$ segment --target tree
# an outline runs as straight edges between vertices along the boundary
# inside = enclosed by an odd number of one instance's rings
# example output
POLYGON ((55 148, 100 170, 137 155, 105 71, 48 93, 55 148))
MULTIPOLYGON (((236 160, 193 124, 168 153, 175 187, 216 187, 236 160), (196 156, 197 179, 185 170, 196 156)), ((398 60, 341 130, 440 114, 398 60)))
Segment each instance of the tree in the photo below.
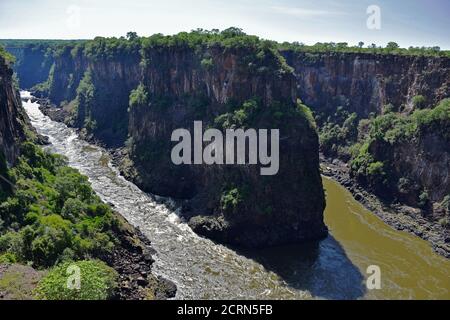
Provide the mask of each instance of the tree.
POLYGON ((358 44, 359 49, 360 48, 363 48, 364 44, 364 42, 360 41, 358 44))
POLYGON ((413 107, 416 109, 424 109, 426 106, 426 99, 425 97, 421 95, 416 95, 418 96, 414 96, 412 100, 413 107))
POLYGON ((388 49, 394 50, 399 48, 399 45, 395 42, 389 42, 386 47, 388 49))
POLYGON ((226 37, 231 37, 242 36, 246 35, 241 28, 234 27, 230 27, 222 31, 221 34, 226 37))
POLYGON ((138 34, 135 32, 130 32, 132 31, 128 32, 127 31, 126 38, 131 41, 136 39, 138 38, 138 34))

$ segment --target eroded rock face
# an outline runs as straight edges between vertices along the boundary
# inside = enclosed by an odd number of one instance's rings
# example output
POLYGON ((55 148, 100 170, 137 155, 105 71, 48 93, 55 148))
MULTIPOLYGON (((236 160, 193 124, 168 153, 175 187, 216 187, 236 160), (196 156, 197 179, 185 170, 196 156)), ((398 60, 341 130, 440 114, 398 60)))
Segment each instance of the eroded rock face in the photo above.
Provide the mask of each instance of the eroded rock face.
POLYGON ((377 141, 373 141, 370 146, 370 151, 376 159, 388 164, 389 176, 390 181, 397 181, 402 178, 408 179, 408 184, 404 190, 400 190, 396 183, 390 186, 391 190, 382 190, 390 197, 396 196, 403 203, 414 206, 418 206, 419 196, 425 189, 431 201, 436 202, 442 201, 444 197, 450 194, 450 140, 447 133, 450 129, 447 124, 447 128, 440 128, 443 130, 424 130, 417 136, 408 141, 400 142, 392 144, 377 141))
POLYGON ((91 101, 86 101, 84 94, 78 104, 75 125, 86 128, 87 120, 96 124, 91 132, 95 138, 114 146, 110 138, 113 133, 121 133, 122 138, 129 135, 130 157, 133 164, 129 177, 145 190, 161 195, 176 197, 185 200, 183 213, 195 231, 222 242, 246 246, 263 246, 317 239, 325 236, 327 231, 323 222, 324 196, 319 169, 318 150, 318 137, 313 125, 296 103, 295 77, 276 53, 268 51, 265 57, 252 64, 256 55, 255 48, 228 49, 219 46, 195 50, 186 46, 148 48, 144 51, 118 52, 107 58, 93 59, 82 51, 74 52, 68 49, 56 59, 50 91, 50 99, 57 103, 74 100, 81 86, 92 85, 91 101), (215 126, 217 117, 241 108, 244 103, 255 98, 255 110, 248 114, 251 121, 244 126, 253 128, 280 129, 280 168, 277 176, 261 177, 259 166, 207 165, 189 165, 175 166, 170 159, 171 150, 174 145, 171 141, 172 131, 179 128, 192 129, 195 120, 203 121, 204 128, 215 126), (148 96, 144 104, 129 107, 130 94, 140 83, 148 96), (223 199, 228 195, 234 197, 228 206, 223 199), (86 72, 90 73, 89 81, 85 81, 86 72), (211 62, 207 67, 204 62, 205 58, 211 62))
POLYGON ((25 130, 24 125, 28 120, 22 109, 20 98, 13 85, 12 78, 13 73, 10 67, 6 63, 2 57, 0 57, 0 156, 4 156, 5 160, 11 165, 14 163, 19 153, 20 143, 25 140, 25 130))
MULTIPOLYGON (((284 51, 283 54, 296 73, 298 95, 318 114, 324 119, 334 114, 340 105, 350 113, 355 112, 359 119, 368 118, 371 114, 380 115, 386 112, 385 106, 391 104, 392 111, 409 114, 414 111, 413 97, 420 95, 425 98, 425 105, 421 108, 434 108, 442 100, 450 96, 450 59, 445 57, 402 56, 385 54, 329 53, 307 53, 284 51)), ((446 132, 447 128, 436 128, 421 133, 412 140, 401 144, 381 144, 375 141, 371 145, 371 151, 377 160, 392 164, 389 168, 389 179, 395 181, 406 176, 412 185, 407 193, 398 193, 397 184, 393 184, 389 190, 384 186, 376 193, 388 199, 396 198, 405 204, 417 206, 420 193, 427 189, 431 201, 441 201, 446 195, 450 194, 449 161, 450 154, 448 138, 446 132)))
POLYGON ((413 107, 412 100, 415 95, 423 95, 429 108, 435 106, 443 99, 449 96, 450 88, 450 59, 443 57, 403 56, 384 54, 330 53, 305 53, 289 51, 284 51, 283 54, 286 58, 288 63, 295 69, 298 87, 298 94, 313 110, 327 114, 334 112, 338 106, 342 106, 351 112, 356 112, 360 118, 366 118, 370 113, 381 114, 385 105, 392 104, 396 111, 405 112, 411 111, 413 107))
POLYGON ((49 49, 46 45, 42 45, 36 44, 37 45, 15 46, 7 46, 6 50, 16 57, 16 61, 14 64, 13 68, 20 76, 20 85, 22 89, 30 89, 37 84, 46 81, 48 77, 54 61, 51 53, 49 49))
MULTIPOLYGON (((174 51, 167 49, 147 52, 149 61, 144 71, 144 83, 150 97, 150 104, 131 109, 129 131, 135 145, 132 157, 138 172, 136 180, 144 189, 156 193, 186 199, 183 212, 189 223, 196 232, 222 242, 251 247, 296 242, 320 238, 327 234, 323 221, 324 197, 318 165, 318 139, 315 130, 304 116, 295 113, 295 78, 291 72, 281 72, 282 65, 278 65, 276 72, 261 75, 248 69, 242 61, 253 52, 237 51, 224 52, 224 48, 214 48, 200 55, 189 49, 174 51), (194 120, 201 120, 204 127, 215 126, 215 119, 229 110, 228 103, 240 106, 253 97, 259 97, 258 106, 248 127, 257 128, 280 128, 280 171, 274 176, 261 176, 259 166, 201 165, 187 165, 175 166, 170 160, 170 150, 173 145, 170 141, 172 131, 178 128, 187 128, 192 133, 194 120), (201 56, 211 56, 213 67, 206 69, 201 65, 201 56), (282 121, 278 121, 273 115, 274 104, 281 104, 282 121), (232 207, 228 207, 224 200, 229 194, 238 200, 232 207), (166 105, 160 105, 161 99, 152 100, 152 96, 167 99, 166 105)), ((268 65, 277 63, 268 60, 268 65)))

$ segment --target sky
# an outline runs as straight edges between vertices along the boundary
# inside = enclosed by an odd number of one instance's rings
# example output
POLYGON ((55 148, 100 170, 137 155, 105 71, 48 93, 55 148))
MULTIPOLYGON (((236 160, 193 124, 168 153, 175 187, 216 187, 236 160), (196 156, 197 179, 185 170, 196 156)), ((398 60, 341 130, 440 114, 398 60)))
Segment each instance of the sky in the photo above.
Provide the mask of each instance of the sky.
POLYGON ((390 41, 395 41, 403 47, 416 46, 439 46, 443 49, 450 49, 450 20, 448 16, 450 12, 450 0, 277 0, 119 0, 0 0, 0 39, 90 39, 96 36, 123 36, 129 31, 134 31, 144 37, 155 33, 172 34, 199 28, 208 29, 222 29, 232 26, 239 27, 249 34, 254 34, 266 39, 313 44, 317 42, 347 42, 352 45, 362 41, 366 46, 371 44, 384 45, 390 41))

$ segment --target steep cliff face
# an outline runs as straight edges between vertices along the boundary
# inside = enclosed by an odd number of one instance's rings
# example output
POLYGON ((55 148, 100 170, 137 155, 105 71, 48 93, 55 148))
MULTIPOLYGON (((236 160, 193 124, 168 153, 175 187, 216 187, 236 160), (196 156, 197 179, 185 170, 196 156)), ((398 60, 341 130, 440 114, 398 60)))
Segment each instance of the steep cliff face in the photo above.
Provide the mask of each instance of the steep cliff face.
POLYGON ((52 50, 47 45, 31 45, 21 46, 15 45, 17 46, 6 46, 6 50, 16 57, 16 62, 13 66, 15 73, 16 71, 20 79, 20 85, 22 89, 29 89, 39 83, 46 81, 49 75, 53 62, 52 50))
POLYGON ((450 138, 436 132, 424 132, 423 134, 412 141, 394 145, 383 150, 374 150, 374 152, 379 159, 390 157, 390 163, 392 163, 393 169, 399 179, 405 177, 413 183, 407 190, 399 190, 398 184, 394 194, 399 194, 402 202, 413 205, 418 205, 420 201, 420 196, 423 191, 427 192, 428 197, 431 201, 438 202, 442 201, 445 196, 450 195, 450 138))
POLYGON ((277 56, 268 52, 264 61, 255 62, 254 70, 245 61, 256 54, 252 49, 228 50, 222 47, 212 48, 199 52, 189 48, 149 48, 144 55, 145 64, 143 83, 149 101, 131 107, 129 132, 133 143, 132 157, 138 172, 135 180, 148 191, 186 199, 183 213, 194 230, 222 242, 248 246, 272 245, 318 238, 327 234, 323 222, 324 197, 318 166, 318 140, 314 128, 295 101, 295 79, 289 69, 282 65, 277 56), (209 126, 225 130, 219 120, 230 117, 243 110, 247 112, 245 121, 236 127, 264 128, 280 128, 280 171, 274 176, 260 176, 260 167, 255 165, 185 165, 175 166, 170 158, 172 131, 178 128, 187 128, 192 134, 194 121, 202 120, 204 129, 209 126), (271 69, 253 72, 263 65, 271 69), (205 56, 211 63, 205 66, 205 56))
MULTIPOLYGON (((347 161, 358 154, 358 150, 351 150, 359 147, 356 142, 363 144, 368 121, 377 134, 372 134, 368 152, 373 157, 372 168, 363 165, 365 173, 361 176, 361 166, 354 172, 362 184, 369 185, 370 189, 387 200, 397 200, 408 205, 419 206, 421 196, 427 194, 431 201, 441 201, 450 191, 448 138, 446 134, 447 122, 443 121, 440 125, 429 128, 418 127, 414 135, 401 141, 392 141, 392 138, 383 136, 387 131, 404 133, 409 129, 401 124, 405 121, 416 127, 418 121, 407 118, 418 109, 433 109, 444 99, 450 97, 450 61, 449 57, 407 56, 387 54, 351 53, 311 53, 291 51, 282 51, 287 61, 296 71, 298 96, 304 100, 318 116, 322 140, 322 150, 327 155, 341 158, 347 161), (374 170, 377 160, 384 165, 383 170, 375 171, 371 174, 367 171, 374 170), (393 114, 373 121, 374 117, 389 113, 393 114), (362 125, 358 126, 358 120, 363 120, 362 125), (422 99, 418 104, 417 96, 422 99)), ((359 158, 363 158, 361 154, 365 154, 365 150, 361 150, 359 158)))
POLYGON ((28 120, 21 107, 21 102, 14 87, 12 79, 13 71, 6 63, 4 59, 0 55, 0 158, 4 158, 10 165, 14 163, 18 155, 20 143, 25 140, 25 125, 28 120))
POLYGON ((446 57, 404 56, 388 54, 326 53, 310 53, 290 51, 284 51, 283 54, 296 73, 298 86, 298 94, 315 112, 322 112, 328 115, 333 113, 338 106, 343 106, 350 112, 356 112, 360 118, 367 118, 371 112, 378 114, 382 113, 385 105, 392 104, 395 111, 408 112, 413 109, 413 98, 418 95, 424 96, 426 100, 426 106, 431 107, 450 95, 450 59, 446 57))
POLYGON ((450 99, 445 99, 433 109, 419 110, 408 116, 391 113, 375 118, 369 123, 370 129, 365 139, 364 146, 360 149, 359 154, 352 162, 353 173, 359 180, 368 185, 385 198, 399 200, 403 203, 420 207, 431 212, 431 202, 441 202, 445 197, 450 195, 450 99))
POLYGON ((123 144, 127 137, 128 119, 128 105, 130 91, 138 85, 141 78, 140 61, 141 57, 138 49, 128 52, 117 50, 110 56, 100 55, 93 57, 81 48, 67 46, 56 57, 53 71, 49 83, 48 96, 53 103, 65 105, 72 103, 72 107, 76 108, 72 121, 76 126, 88 128, 90 132, 98 139, 109 146, 117 146, 123 144))
POLYGON ((252 46, 235 49, 218 45, 209 47, 203 46, 194 48, 185 45, 136 47, 129 41, 128 46, 108 47, 108 43, 100 42, 77 48, 68 48, 56 58, 49 91, 50 100, 57 103, 72 101, 72 123, 82 128, 99 140, 112 146, 120 144, 127 136, 134 174, 128 176, 144 189, 159 194, 184 199, 183 214, 194 230, 222 242, 248 246, 271 245, 320 238, 327 234, 323 223, 324 195, 319 171, 318 154, 318 139, 307 107, 296 104, 295 79, 290 69, 276 50, 252 46), (171 135, 174 129, 185 128, 192 133, 195 120, 203 121, 203 128, 216 127, 224 132, 229 127, 280 129, 280 161, 278 175, 261 177, 259 165, 174 165, 170 158, 172 146, 171 135))

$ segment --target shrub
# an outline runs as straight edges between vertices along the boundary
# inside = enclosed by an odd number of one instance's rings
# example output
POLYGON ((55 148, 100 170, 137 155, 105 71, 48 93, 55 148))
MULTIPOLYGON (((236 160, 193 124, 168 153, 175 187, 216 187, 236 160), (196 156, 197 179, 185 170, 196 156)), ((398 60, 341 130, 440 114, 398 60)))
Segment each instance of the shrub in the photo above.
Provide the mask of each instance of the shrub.
POLYGON ((7 172, 10 177, 15 183, 16 187, 0 204, 0 217, 4 234, 0 238, 0 254, 5 253, 14 254, 18 261, 24 263, 31 262, 35 268, 43 268, 50 267, 59 262, 71 258, 83 259, 87 257, 103 255, 110 252, 116 239, 110 232, 115 222, 111 209, 94 194, 86 177, 81 175, 77 170, 67 167, 63 158, 43 152, 41 149, 30 143, 25 143, 22 147, 22 154, 16 166, 7 172))
POLYGON ((450 226, 450 219, 447 217, 445 217, 439 220, 439 224, 444 228, 449 228, 450 226))
POLYGON ((222 210, 229 213, 234 212, 237 207, 242 201, 243 200, 243 196, 241 190, 237 188, 233 188, 223 192, 221 199, 221 204, 222 210))
POLYGON ((209 70, 211 70, 213 67, 214 65, 213 60, 210 56, 210 58, 205 58, 201 60, 201 65, 204 69, 209 70))
POLYGON ((7 252, 8 253, 1 254, 0 257, 0 264, 16 263, 17 262, 17 258, 16 257, 13 253, 7 252))
POLYGON ((109 267, 103 262, 95 260, 87 260, 75 262, 65 262, 53 268, 39 283, 35 291, 36 298, 42 300, 106 300, 112 297, 117 286, 117 280, 118 276, 115 270, 109 267), (69 269, 73 266, 79 268, 80 282, 79 290, 73 287, 69 288, 68 284, 73 284, 70 277, 76 275, 69 269))
POLYGON ((425 97, 421 95, 416 95, 418 96, 414 96, 412 100, 413 107, 416 109, 422 109, 426 107, 426 99, 425 97))
POLYGON ((63 207, 61 211, 61 216, 65 219, 69 220, 73 222, 77 221, 80 217, 84 216, 86 209, 86 205, 81 200, 74 198, 70 198, 65 201, 65 202, 63 207))
POLYGON ((18 260, 22 260, 24 253, 24 242, 22 237, 20 233, 12 231, 0 236, 0 253, 9 254, 7 253, 14 255, 17 261, 18 260))
POLYGON ((139 84, 137 88, 131 91, 129 98, 129 106, 130 108, 134 108, 140 106, 144 106, 148 104, 148 94, 144 85, 142 83, 140 84, 139 84))
POLYGON ((420 208, 425 209, 429 206, 430 202, 429 195, 427 191, 425 190, 419 195, 419 199, 418 204, 420 208))

